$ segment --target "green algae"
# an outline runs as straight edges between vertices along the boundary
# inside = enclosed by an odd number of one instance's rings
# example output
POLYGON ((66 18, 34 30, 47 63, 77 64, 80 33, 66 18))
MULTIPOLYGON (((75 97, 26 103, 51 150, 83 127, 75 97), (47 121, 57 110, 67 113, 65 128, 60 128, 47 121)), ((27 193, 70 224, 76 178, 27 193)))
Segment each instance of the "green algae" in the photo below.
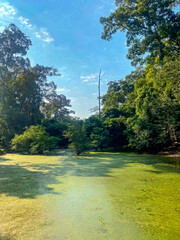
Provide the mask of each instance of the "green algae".
POLYGON ((21 240, 19 239, 27 240, 59 240, 63 239, 76 240, 94 240, 98 239, 129 240, 180 240, 180 178, 179 159, 142 154, 128 153, 91 153, 80 157, 70 156, 30 156, 9 154, 0 158, 0 240, 21 240))

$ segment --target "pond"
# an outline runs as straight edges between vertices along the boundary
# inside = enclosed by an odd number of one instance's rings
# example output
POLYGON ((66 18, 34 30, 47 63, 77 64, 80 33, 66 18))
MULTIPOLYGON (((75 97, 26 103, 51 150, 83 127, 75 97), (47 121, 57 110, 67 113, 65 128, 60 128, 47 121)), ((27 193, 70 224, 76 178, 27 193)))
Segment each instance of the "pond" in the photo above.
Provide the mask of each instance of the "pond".
POLYGON ((107 239, 116 240, 180 240, 180 171, 179 164, 180 158, 173 158, 153 155, 132 153, 90 153, 79 157, 73 156, 30 156, 13 154, 9 154, 0 158, 0 240, 38 240, 59 240, 63 239, 72 240, 102 240, 107 239))

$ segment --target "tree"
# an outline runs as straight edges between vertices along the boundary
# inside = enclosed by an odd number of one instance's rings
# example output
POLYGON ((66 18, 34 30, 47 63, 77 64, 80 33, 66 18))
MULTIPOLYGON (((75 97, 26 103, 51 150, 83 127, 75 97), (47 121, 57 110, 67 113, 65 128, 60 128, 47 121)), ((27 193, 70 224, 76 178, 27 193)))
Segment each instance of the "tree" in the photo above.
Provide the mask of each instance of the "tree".
POLYGON ((50 151, 54 149, 57 146, 58 138, 50 136, 46 133, 45 128, 41 126, 30 126, 28 129, 27 127, 23 134, 19 135, 15 135, 14 139, 12 139, 12 149, 18 152, 36 153, 42 154, 45 150, 49 150, 50 151))
MULTIPOLYGON (((7 108, 11 108, 11 111, 16 111, 22 117, 25 121, 23 125, 25 126, 29 126, 33 124, 36 124, 41 121, 42 115, 40 111, 40 107, 42 100, 41 91, 37 83, 37 73, 31 69, 27 69, 29 70, 23 70, 25 71, 19 73, 16 79, 13 78, 9 80, 7 85, 6 88, 7 92, 5 96, 5 100, 4 105, 6 112, 10 117, 10 111, 9 114, 7 108)), ((7 118, 10 126, 12 121, 16 121, 16 114, 13 114, 13 119, 7 118)))
POLYGON ((68 146, 68 139, 65 135, 64 137, 64 132, 67 131, 68 127, 68 123, 65 121, 60 121, 53 119, 43 119, 41 124, 46 128, 46 132, 51 136, 57 137, 59 139, 58 141, 58 145, 60 148, 64 148, 68 146))
POLYGON ((133 1, 129 0, 115 0, 117 9, 107 17, 101 17, 100 21, 104 27, 104 31, 102 35, 102 38, 109 41, 115 33, 119 30, 122 32, 126 32, 127 42, 127 46, 129 47, 129 51, 127 57, 132 60, 132 65, 144 64, 145 60, 153 62, 158 58, 161 63, 165 55, 175 54, 178 55, 180 50, 180 17, 179 13, 177 13, 172 9, 180 2, 176 0, 140 0, 142 1, 136 0, 133 1))
POLYGON ((24 57, 32 44, 31 40, 14 24, 10 24, 0 35, 0 66, 4 68, 6 72, 10 70, 15 70, 16 66, 18 68, 26 68, 30 66, 30 62, 28 58, 24 58, 24 57))
POLYGON ((80 155, 81 153, 87 151, 89 147, 89 141, 86 134, 85 128, 82 121, 76 120, 75 119, 74 123, 73 123, 69 126, 68 130, 65 134, 65 136, 69 138, 70 146, 74 148, 76 153, 76 155, 80 155))
POLYGON ((132 92, 133 92, 134 88, 134 82, 130 79, 127 78, 126 81, 122 80, 116 81, 110 81, 108 84, 108 89, 106 94, 102 97, 103 111, 104 113, 109 110, 112 109, 119 109, 123 103, 124 104, 126 101, 127 95, 132 92))
POLYGON ((130 145, 140 150, 159 151, 163 146, 167 146, 171 145, 180 140, 180 98, 179 89, 180 77, 179 71, 180 67, 179 62, 179 58, 175 58, 173 61, 169 59, 165 61, 162 67, 153 66, 149 65, 145 68, 145 77, 139 79, 135 84, 135 90, 133 94, 135 96, 126 104, 131 106, 134 105, 135 113, 128 117, 126 123, 127 129, 127 133, 129 140, 130 145))
POLYGON ((1 152, 3 153, 3 149, 7 150, 8 146, 8 142, 10 139, 10 134, 7 123, 1 118, 0 119, 0 149, 2 150, 1 152))
POLYGON ((91 142, 92 147, 98 150, 102 151, 104 149, 102 148, 107 148, 109 140, 109 133, 104 124, 102 118, 98 118, 100 117, 97 115, 95 115, 90 117, 85 121, 84 126, 85 124, 85 130, 87 135, 91 142))
POLYGON ((8 78, 7 79, 7 74, 17 74, 16 72, 17 68, 24 69, 30 67, 30 62, 28 58, 24 58, 25 54, 26 55, 30 45, 32 45, 31 40, 22 32, 17 28, 15 24, 10 24, 8 28, 4 28, 6 29, 1 33, 0 34, 0 91, 0 96, 1 96, 0 100, 3 105, 4 101, 4 94, 6 82, 8 78))
POLYGON ((104 123, 113 127, 116 131, 115 136, 120 132, 126 136, 128 140, 128 145, 133 149, 137 149, 143 151, 158 151, 180 140, 180 108, 179 91, 180 75, 179 71, 180 33, 180 16, 175 7, 180 2, 175 0, 166 0, 162 1, 158 0, 137 0, 133 1, 127 0, 116 0, 117 9, 106 18, 101 18, 101 22, 104 26, 104 31, 101 37, 109 41, 118 30, 126 32, 127 40, 127 45, 129 49, 127 57, 132 60, 132 65, 137 66, 139 64, 138 68, 126 77, 124 81, 113 81, 109 83, 108 92, 102 97, 103 109, 104 123), (120 123, 118 132, 117 124, 120 123))
POLYGON ((66 96, 62 94, 59 95, 55 92, 46 96, 47 101, 45 102, 44 103, 41 109, 45 117, 45 118, 50 119, 54 119, 60 121, 62 121, 66 119, 69 115, 70 114, 75 112, 71 110, 68 109, 71 107, 70 102, 70 100, 66 98, 66 96))
POLYGON ((59 121, 65 120, 72 111, 69 110, 70 104, 70 100, 63 95, 58 95, 56 91, 57 87, 53 81, 49 82, 47 78, 54 76, 61 76, 55 68, 36 64, 35 66, 31 67, 30 60, 26 56, 27 52, 32 44, 30 39, 19 29, 14 24, 10 24, 0 35, 0 116, 7 124, 11 137, 14 137, 14 134, 21 134, 26 126, 28 126, 40 124, 44 116, 43 113, 51 119, 53 118, 59 121))

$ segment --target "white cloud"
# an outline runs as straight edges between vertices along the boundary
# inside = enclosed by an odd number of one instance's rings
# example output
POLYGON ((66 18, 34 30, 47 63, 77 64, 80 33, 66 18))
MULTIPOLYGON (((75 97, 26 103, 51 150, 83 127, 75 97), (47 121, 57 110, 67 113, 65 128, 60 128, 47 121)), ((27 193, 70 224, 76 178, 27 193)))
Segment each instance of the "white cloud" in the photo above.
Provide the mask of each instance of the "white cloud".
POLYGON ((56 91, 60 93, 63 93, 61 92, 65 93, 70 92, 70 89, 62 88, 57 88, 56 91))
POLYGON ((33 27, 32 26, 32 24, 29 24, 29 19, 23 18, 25 17, 20 16, 19 19, 20 23, 23 24, 29 28, 33 27))
POLYGON ((41 35, 37 32, 35 32, 35 36, 38 38, 41 38, 41 35))
MULTIPOLYGON (((34 33, 35 36, 45 42, 49 43, 55 40, 49 35, 49 34, 46 30, 45 28, 40 28, 40 31, 36 31, 34 33)), ((20 16, 18 19, 20 22, 22 24, 29 28, 30 28, 34 27, 32 28, 35 30, 38 29, 34 26, 35 27, 31 26, 33 25, 29 23, 29 19, 23 18, 25 17, 20 16)))
POLYGON ((9 18, 13 18, 13 17, 16 13, 15 9, 7 2, 5 3, 0 3, 0 18, 9 17, 9 18))
MULTIPOLYGON (((99 73, 94 73, 96 74, 92 74, 85 76, 81 76, 80 79, 84 80, 81 82, 86 83, 89 85, 98 85, 99 73)), ((101 72, 101 81, 102 79, 103 74, 104 76, 104 72, 101 72)), ((102 81, 101 84, 103 84, 102 81)))
POLYGON ((55 40, 51 37, 49 36, 46 38, 42 38, 42 41, 44 41, 48 43, 52 42, 53 41, 55 40))
POLYGON ((35 36, 45 42, 49 43, 53 41, 54 41, 54 40, 44 28, 41 28, 39 32, 35 32, 35 36))
POLYGON ((84 83, 89 83, 89 85, 94 85, 92 83, 96 84, 95 83, 95 80, 97 82, 98 75, 96 72, 95 74, 91 74, 86 76, 80 76, 80 79, 82 79, 84 83))
POLYGON ((48 32, 43 28, 41 28, 41 33, 47 36, 49 36, 48 32))
POLYGON ((3 25, 0 30, 1 31, 2 31, 2 27, 6 25, 7 23, 8 22, 13 19, 19 22, 25 27, 32 31, 32 35, 33 34, 38 38, 47 43, 54 41, 54 40, 50 35, 45 28, 41 28, 38 30, 39 29, 35 26, 34 26, 31 24, 29 19, 22 16, 18 16, 14 7, 10 5, 8 1, 6 2, 0 2, 0 14, 1 24, 3 24, 3 25))

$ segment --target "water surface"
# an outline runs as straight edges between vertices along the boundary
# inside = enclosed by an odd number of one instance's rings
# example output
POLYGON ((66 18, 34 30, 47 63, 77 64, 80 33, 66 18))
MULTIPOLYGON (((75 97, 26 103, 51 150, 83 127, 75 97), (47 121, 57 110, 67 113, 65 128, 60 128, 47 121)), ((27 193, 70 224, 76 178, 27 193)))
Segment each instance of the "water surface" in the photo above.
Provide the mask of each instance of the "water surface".
POLYGON ((164 240, 168 239, 175 240, 180 240, 180 191, 180 172, 178 162, 180 159, 174 158, 162 157, 144 154, 126 153, 115 154, 105 153, 91 153, 80 157, 70 156, 36 156, 8 155, 0 158, 0 210, 1 214, 0 225, 0 240, 16 239, 31 240, 59 240, 63 239, 74 240, 79 240, 83 239, 92 240, 110 239, 119 240, 156 240, 160 239, 164 240))

